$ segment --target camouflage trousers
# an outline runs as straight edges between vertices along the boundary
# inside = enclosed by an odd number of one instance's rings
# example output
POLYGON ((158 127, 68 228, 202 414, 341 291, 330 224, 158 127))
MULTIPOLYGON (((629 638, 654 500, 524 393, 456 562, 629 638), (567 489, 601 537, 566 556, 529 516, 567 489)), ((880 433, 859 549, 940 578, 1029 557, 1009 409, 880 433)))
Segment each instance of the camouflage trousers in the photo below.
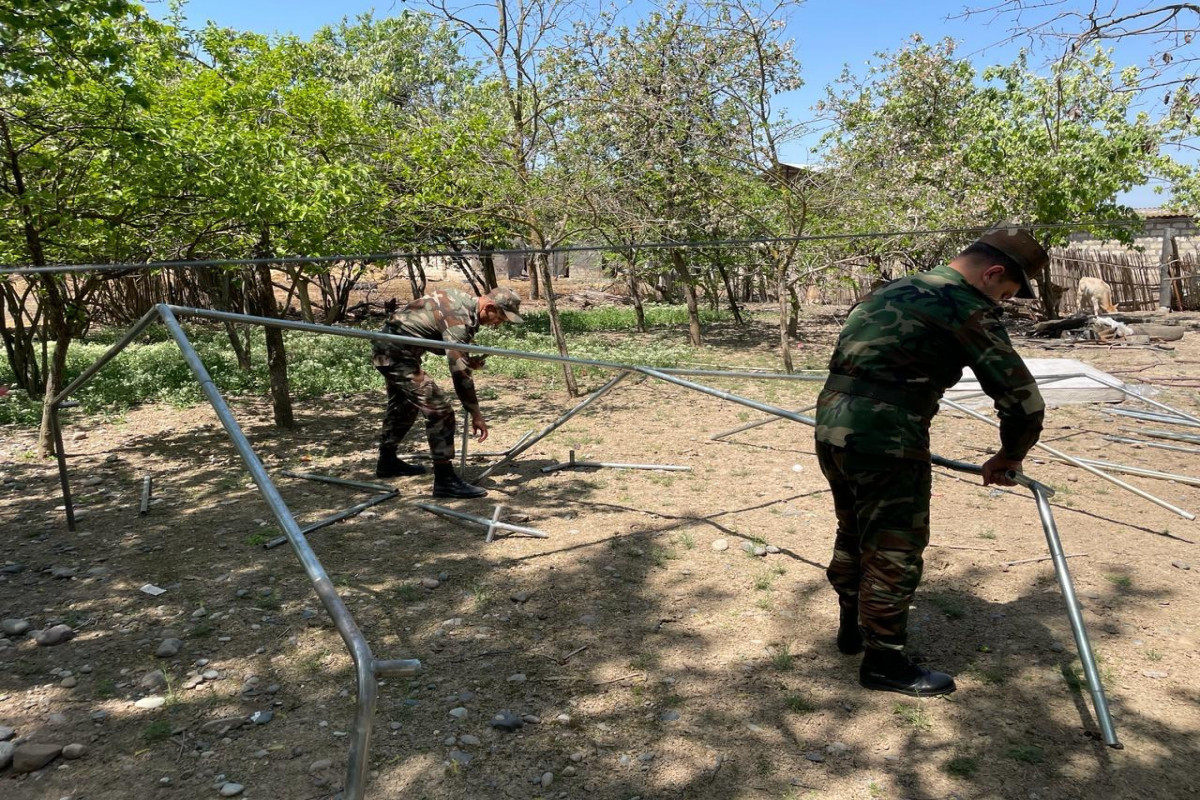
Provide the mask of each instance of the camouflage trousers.
POLYGON ((381 446, 386 449, 395 449, 412 427, 419 413, 426 419, 426 435, 434 461, 452 461, 455 454, 455 411, 447 396, 421 367, 420 360, 391 357, 381 358, 377 355, 373 362, 385 379, 388 398, 383 424, 381 446))
POLYGON ((929 521, 931 469, 929 462, 859 453, 820 442, 815 443, 819 464, 832 490, 838 527, 833 556, 826 573, 844 609, 856 609, 865 648, 902 650, 906 642, 908 612, 923 570, 923 552, 929 542, 929 521))

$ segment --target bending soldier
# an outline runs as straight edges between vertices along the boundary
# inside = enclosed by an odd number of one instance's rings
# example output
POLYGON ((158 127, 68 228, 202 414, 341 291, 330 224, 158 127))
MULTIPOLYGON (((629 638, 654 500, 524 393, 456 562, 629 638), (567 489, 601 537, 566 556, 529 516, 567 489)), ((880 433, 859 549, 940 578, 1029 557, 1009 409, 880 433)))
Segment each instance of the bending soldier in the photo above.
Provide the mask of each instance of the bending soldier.
POLYGON ((1033 298, 1028 276, 1039 274, 1049 257, 1028 231, 1007 229, 989 232, 945 266, 891 282, 868 295, 851 311, 832 356, 827 381, 819 397, 815 436, 818 461, 833 493, 838 528, 828 578, 839 598, 840 616, 837 645, 844 654, 864 652, 859 682, 867 688, 918 696, 950 693, 956 688, 951 676, 914 665, 905 653, 908 610, 922 574, 922 553, 928 543, 931 478, 929 427, 943 393, 960 380, 963 368, 969 366, 995 404, 1000 420, 1000 451, 983 465, 984 484, 1012 485, 1004 473, 1019 466, 1043 430, 1044 404, 1037 386, 999 320, 999 302, 1014 296, 1033 298))
MULTIPOLYGON (((382 478, 423 474, 426 470, 422 466, 406 463, 397 457, 397 447, 414 423, 418 414, 425 416, 427 437, 433 460, 435 497, 483 498, 487 492, 462 480, 453 469, 455 422, 455 412, 447 397, 422 368, 423 353, 446 354, 456 395, 471 416, 473 430, 481 442, 487 438, 488 426, 481 412, 472 377, 472 370, 482 366, 483 360, 451 348, 406 346, 375 342, 372 362, 384 377, 388 395, 376 475, 382 478)), ((382 329, 386 333, 469 345, 481 325, 497 326, 507 322, 523 322, 519 314, 520 298, 514 291, 500 288, 478 298, 453 288, 437 290, 412 302, 392 315, 382 329)))

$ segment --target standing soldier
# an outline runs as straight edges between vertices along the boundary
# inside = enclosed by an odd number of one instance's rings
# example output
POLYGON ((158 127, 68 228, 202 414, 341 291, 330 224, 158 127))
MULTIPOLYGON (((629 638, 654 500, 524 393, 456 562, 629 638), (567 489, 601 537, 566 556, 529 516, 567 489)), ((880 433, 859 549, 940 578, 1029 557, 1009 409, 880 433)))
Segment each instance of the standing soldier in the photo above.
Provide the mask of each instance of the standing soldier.
MULTIPOLYGON (((422 368, 422 358, 426 351, 447 355, 455 393, 471 416, 472 426, 481 443, 488 437, 488 426, 481 412, 472 377, 472 369, 483 367, 483 360, 454 349, 400 345, 376 341, 374 345, 372 364, 384 375, 388 396, 376 475, 383 478, 424 474, 424 467, 401 461, 397 455, 397 447, 414 423, 419 412, 425 417, 427 437, 433 459, 435 497, 473 498, 486 496, 487 492, 462 480, 453 470, 455 413, 447 397, 422 368)), ((509 289, 499 288, 476 298, 453 288, 439 290, 413 301, 390 317, 383 327, 385 333, 469 345, 481 325, 497 326, 507 322, 521 323, 519 295, 509 289)))
POLYGON ((956 689, 952 676, 916 666, 905 653, 908 611, 922 574, 922 553, 928 543, 931 478, 929 427, 943 393, 960 380, 963 368, 969 366, 995 404, 1000 420, 1000 451, 983 465, 983 484, 1012 485, 1004 473, 1017 469, 1041 433, 1045 406, 1034 379, 1014 349, 999 319, 999 302, 1015 296, 1033 298, 1028 276, 1037 275, 1048 262, 1048 254, 1026 230, 1006 229, 988 232, 945 266, 891 282, 868 295, 851 311, 831 359, 827 381, 819 397, 815 438, 819 464, 832 489, 838 526, 833 557, 826 575, 839 596, 840 620, 836 646, 848 656, 865 650, 859 681, 866 688, 919 696, 946 694, 956 689))

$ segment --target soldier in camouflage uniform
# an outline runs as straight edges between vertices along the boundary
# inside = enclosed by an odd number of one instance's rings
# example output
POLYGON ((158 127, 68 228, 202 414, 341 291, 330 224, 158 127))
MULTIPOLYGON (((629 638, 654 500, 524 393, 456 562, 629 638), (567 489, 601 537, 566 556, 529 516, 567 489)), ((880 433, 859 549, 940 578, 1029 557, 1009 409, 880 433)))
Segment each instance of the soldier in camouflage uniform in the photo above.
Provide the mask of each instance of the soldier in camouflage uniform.
MULTIPOLYGON (((487 438, 488 426, 481 412, 472 377, 472 370, 483 366, 483 359, 451 348, 408 346, 375 341, 372 362, 385 378, 388 396, 376 474, 382 478, 422 474, 425 468, 399 460, 397 447, 421 413, 426 418, 426 433, 433 459, 435 477, 433 493, 435 497, 483 497, 487 491, 462 481, 453 468, 455 421, 454 409, 447 397, 422 368, 424 352, 447 355, 455 393, 471 416, 473 429, 481 442, 487 438)), ((522 322, 519 312, 520 299, 513 291, 500 288, 478 298, 454 288, 437 290, 412 302, 392 315, 382 329, 386 333, 460 344, 469 344, 481 325, 499 325, 505 322, 522 322)))
POLYGON ((1000 451, 983 465, 984 484, 1012 485, 1004 472, 1017 468, 1040 436, 1045 407, 1036 384, 999 321, 999 302, 1014 296, 1033 297, 1028 275, 1036 275, 1049 260, 1045 251, 1027 231, 1008 229, 987 233, 947 265, 897 280, 870 293, 850 312, 829 365, 830 375, 819 397, 815 436, 818 462, 832 490, 838 527, 828 578, 839 596, 841 619, 836 645, 846 655, 865 651, 859 678, 864 687, 919 696, 949 693, 956 687, 951 676, 914 665, 904 653, 908 610, 922 574, 922 553, 928 542, 931 477, 929 427, 943 393, 961 378, 963 367, 970 367, 995 404, 1000 420, 1000 451))

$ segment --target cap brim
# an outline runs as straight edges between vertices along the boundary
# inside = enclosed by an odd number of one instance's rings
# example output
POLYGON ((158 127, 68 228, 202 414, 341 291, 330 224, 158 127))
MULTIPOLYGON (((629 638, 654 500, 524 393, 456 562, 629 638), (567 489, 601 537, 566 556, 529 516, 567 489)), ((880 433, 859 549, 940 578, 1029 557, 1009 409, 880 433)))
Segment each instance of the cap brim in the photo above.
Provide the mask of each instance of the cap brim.
POLYGON ((1015 295, 1016 298, 1025 299, 1036 299, 1036 295, 1027 275, 1022 270, 1020 284, 1020 288, 1015 295))
POLYGON ((524 322, 523 318, 518 314, 505 310, 504 309, 504 314, 509 322, 517 323, 519 324, 524 322))

